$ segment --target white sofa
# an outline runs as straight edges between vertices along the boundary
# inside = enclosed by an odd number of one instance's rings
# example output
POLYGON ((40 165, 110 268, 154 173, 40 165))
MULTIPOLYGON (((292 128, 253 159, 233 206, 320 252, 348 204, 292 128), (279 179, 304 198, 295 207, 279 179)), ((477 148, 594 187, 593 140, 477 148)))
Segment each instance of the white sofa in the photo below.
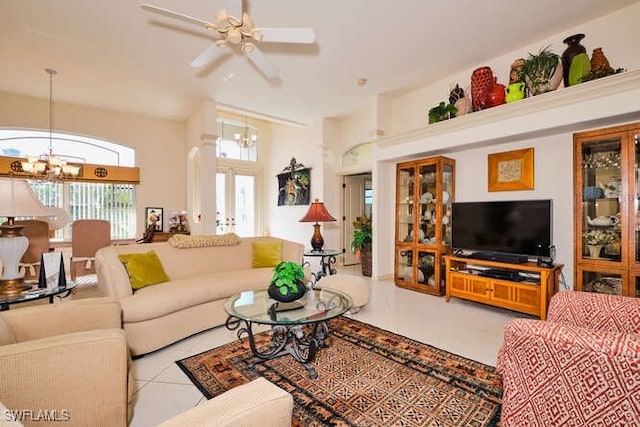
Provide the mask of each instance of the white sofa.
POLYGON ((264 288, 268 286, 274 267, 252 268, 253 252, 252 241, 281 241, 281 260, 302 262, 304 245, 280 239, 255 237, 241 239, 238 245, 189 248, 176 248, 167 242, 134 245, 112 246, 100 249, 96 254, 96 268, 99 289, 103 295, 112 297, 119 301, 123 314, 123 324, 132 355, 142 355, 158 349, 201 331, 224 324, 227 315, 223 308, 225 300, 234 294, 245 290, 264 288), (145 287, 133 292, 126 269, 118 257, 119 254, 144 253, 152 250, 156 252, 170 281, 145 287))

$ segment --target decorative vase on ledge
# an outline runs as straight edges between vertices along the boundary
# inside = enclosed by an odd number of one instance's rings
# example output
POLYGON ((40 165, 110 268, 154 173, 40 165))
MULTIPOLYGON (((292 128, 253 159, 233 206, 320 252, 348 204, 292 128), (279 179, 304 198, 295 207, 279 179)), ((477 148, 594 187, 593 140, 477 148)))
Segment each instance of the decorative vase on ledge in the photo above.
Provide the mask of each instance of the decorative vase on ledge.
POLYGON ((603 245, 587 245, 589 252, 589 256, 592 258, 600 258, 600 254, 603 247, 603 245))

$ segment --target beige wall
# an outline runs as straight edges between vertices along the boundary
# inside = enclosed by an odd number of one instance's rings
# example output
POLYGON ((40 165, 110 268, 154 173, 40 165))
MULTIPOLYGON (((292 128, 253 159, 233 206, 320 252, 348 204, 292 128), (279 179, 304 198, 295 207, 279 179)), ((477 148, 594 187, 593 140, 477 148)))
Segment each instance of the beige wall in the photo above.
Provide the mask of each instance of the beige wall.
MULTIPOLYGON (((139 221, 137 236, 141 236, 144 229, 144 208, 150 206, 168 209, 184 209, 186 205, 186 131, 184 123, 156 119, 132 114, 56 102, 54 125, 56 131, 101 138, 136 149, 136 163, 140 168, 140 184, 136 191, 139 221)), ((0 91, 0 127, 9 128, 48 129, 48 100, 23 96, 0 91)))

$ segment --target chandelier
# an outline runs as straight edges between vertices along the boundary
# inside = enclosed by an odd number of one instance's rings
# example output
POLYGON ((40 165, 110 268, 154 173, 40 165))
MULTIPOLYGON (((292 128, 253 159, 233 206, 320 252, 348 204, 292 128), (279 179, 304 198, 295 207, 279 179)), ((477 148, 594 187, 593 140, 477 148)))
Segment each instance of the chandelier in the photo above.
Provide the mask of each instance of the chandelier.
POLYGON ((240 133, 234 133, 234 139, 239 147, 246 149, 254 147, 256 145, 258 137, 257 136, 257 131, 248 127, 246 117, 245 118, 245 122, 244 127, 240 133))
POLYGON ((21 162, 23 171, 37 179, 42 179, 50 181, 61 180, 67 178, 73 178, 78 176, 80 171, 80 166, 68 164, 67 161, 59 156, 54 155, 53 150, 52 136, 53 130, 53 76, 57 74, 56 70, 48 68, 44 70, 49 74, 50 85, 49 83, 49 140, 48 153, 40 156, 28 156, 26 161, 21 162))

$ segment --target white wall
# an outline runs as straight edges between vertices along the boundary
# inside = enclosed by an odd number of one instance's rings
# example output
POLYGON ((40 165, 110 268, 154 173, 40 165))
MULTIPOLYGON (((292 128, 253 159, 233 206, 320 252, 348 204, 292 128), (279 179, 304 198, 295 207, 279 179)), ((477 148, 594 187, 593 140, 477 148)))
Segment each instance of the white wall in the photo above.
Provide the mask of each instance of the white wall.
MULTIPOLYGON (((141 236, 144 229, 144 208, 148 206, 180 209, 186 207, 186 151, 185 124, 166 120, 162 120, 133 114, 56 102, 55 111, 54 130, 63 132, 100 138, 136 149, 136 163, 140 168, 140 184, 136 190, 138 212, 137 236, 141 236)), ((0 127, 49 130, 48 100, 7 93, 0 91, 0 127)))
MULTIPOLYGON (((393 202, 395 198, 395 163, 401 160, 443 155, 456 159, 456 200, 541 199, 546 197, 554 200, 554 240, 557 250, 557 262, 565 264, 564 275, 571 288, 573 281, 573 186, 572 132, 595 127, 602 127, 640 119, 640 100, 633 96, 600 94, 596 101, 585 100, 544 111, 533 109, 522 117, 490 118, 484 124, 481 118, 495 113, 491 111, 473 114, 467 118, 478 122, 468 126, 460 119, 461 131, 453 120, 448 125, 436 124, 432 134, 420 134, 420 129, 427 129, 427 112, 429 108, 448 98, 449 89, 457 83, 468 90, 472 71, 479 66, 490 65, 499 82, 506 83, 511 63, 516 59, 528 56, 528 52, 535 53, 542 47, 550 44, 556 53, 561 54, 567 46, 561 42, 566 36, 577 33, 586 33, 586 38, 582 42, 589 54, 595 47, 602 47, 612 66, 635 70, 640 69, 640 50, 636 47, 640 36, 640 2, 615 13, 574 28, 493 59, 489 58, 485 61, 442 80, 390 100, 390 140, 395 135, 416 135, 415 139, 407 138, 405 143, 385 143, 385 137, 374 149, 373 179, 374 185, 374 276, 388 277, 393 274, 393 257, 394 225, 393 202), (488 193, 487 188, 487 154, 532 146, 535 150, 535 190, 528 192, 506 192, 488 193), (535 129, 556 128, 550 132, 539 134, 535 129)), ((370 111, 370 107, 346 117, 341 124, 344 136, 357 135, 357 130, 365 128, 362 120, 370 111)), ((361 141, 342 141, 341 147, 349 146, 361 141)))
POLYGON ((320 125, 314 125, 304 128, 290 127, 277 124, 272 124, 270 132, 272 144, 265 160, 265 203, 268 220, 268 228, 264 231, 273 236, 303 243, 306 247, 310 247, 310 241, 313 231, 311 224, 298 222, 308 211, 308 206, 277 206, 278 190, 277 176, 289 164, 292 157, 296 158, 297 163, 311 168, 311 200, 320 196, 322 188, 322 165, 320 161, 321 155, 317 148, 320 131, 320 125))
POLYGON ((470 78, 475 67, 490 66, 499 83, 508 83, 510 66, 517 58, 527 58, 529 53, 535 54, 543 47, 550 45, 555 53, 561 55, 567 46, 562 42, 567 36, 578 33, 583 33, 587 36, 581 41, 590 57, 594 48, 601 46, 612 67, 616 68, 620 67, 630 70, 640 69, 640 51, 636 43, 640 38, 640 27, 637 23, 640 18, 640 3, 631 6, 606 16, 573 28, 526 46, 497 58, 488 58, 484 61, 430 85, 420 88, 405 95, 392 99, 391 134, 397 134, 410 130, 427 126, 428 121, 427 114, 429 109, 442 101, 448 101, 450 89, 458 84, 465 89, 465 93, 470 97, 470 78))

